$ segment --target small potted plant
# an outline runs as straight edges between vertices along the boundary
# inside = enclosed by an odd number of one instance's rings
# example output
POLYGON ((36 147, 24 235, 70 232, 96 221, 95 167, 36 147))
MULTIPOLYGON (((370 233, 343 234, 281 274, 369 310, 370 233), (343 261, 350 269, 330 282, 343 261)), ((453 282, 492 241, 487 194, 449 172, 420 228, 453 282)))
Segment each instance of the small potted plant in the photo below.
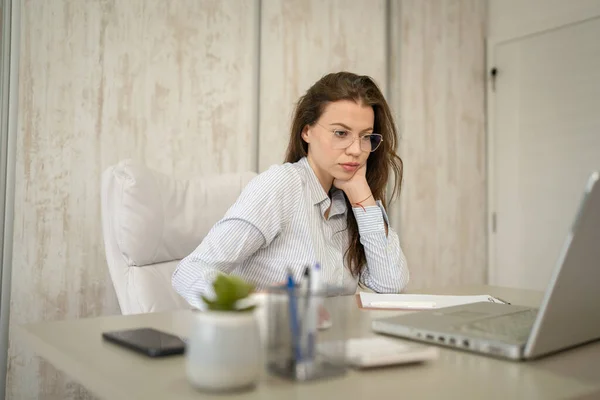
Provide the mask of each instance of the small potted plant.
POLYGON ((248 299, 255 287, 236 276, 220 274, 213 282, 215 296, 212 300, 202 296, 202 300, 206 306, 206 310, 196 313, 186 349, 186 371, 188 379, 195 388, 212 391, 225 391, 252 388, 258 381, 261 369, 260 362, 260 341, 258 324, 254 311, 254 306, 248 304, 248 299))

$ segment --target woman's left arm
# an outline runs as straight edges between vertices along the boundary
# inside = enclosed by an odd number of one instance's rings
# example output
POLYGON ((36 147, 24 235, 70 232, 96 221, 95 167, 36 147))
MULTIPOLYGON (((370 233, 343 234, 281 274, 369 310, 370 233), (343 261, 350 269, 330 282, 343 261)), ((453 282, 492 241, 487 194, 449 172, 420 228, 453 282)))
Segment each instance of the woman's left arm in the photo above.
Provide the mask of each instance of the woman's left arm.
POLYGON ((409 280, 409 273, 405 256, 401 248, 398 236, 394 230, 389 227, 389 222, 384 208, 379 200, 375 205, 364 207, 352 207, 357 222, 359 233, 359 239, 364 248, 366 259, 366 265, 361 274, 360 279, 363 284, 377 293, 397 293, 402 291, 406 286, 409 280))
POLYGON ((334 180, 334 186, 344 191, 353 207, 352 210, 356 218, 361 243, 364 247, 366 259, 366 265, 361 274, 360 279, 363 284, 378 293, 397 293, 403 290, 409 281, 409 274, 405 257, 399 243, 398 237, 395 231, 390 228, 386 212, 381 202, 374 199, 366 178, 366 164, 358 169, 350 180, 334 180))

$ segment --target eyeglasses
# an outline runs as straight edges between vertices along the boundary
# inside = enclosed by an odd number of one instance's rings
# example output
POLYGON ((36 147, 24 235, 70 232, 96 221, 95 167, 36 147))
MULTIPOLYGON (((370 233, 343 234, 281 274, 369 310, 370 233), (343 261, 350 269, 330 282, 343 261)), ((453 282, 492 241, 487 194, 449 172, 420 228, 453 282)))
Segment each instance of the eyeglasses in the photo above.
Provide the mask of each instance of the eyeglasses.
POLYGON ((357 138, 359 139, 360 149, 365 152, 374 152, 380 145, 383 139, 381 134, 371 133, 360 135, 357 137, 353 136, 350 131, 342 129, 333 129, 327 128, 317 122, 315 123, 332 133, 332 145, 333 149, 345 149, 351 146, 357 138))

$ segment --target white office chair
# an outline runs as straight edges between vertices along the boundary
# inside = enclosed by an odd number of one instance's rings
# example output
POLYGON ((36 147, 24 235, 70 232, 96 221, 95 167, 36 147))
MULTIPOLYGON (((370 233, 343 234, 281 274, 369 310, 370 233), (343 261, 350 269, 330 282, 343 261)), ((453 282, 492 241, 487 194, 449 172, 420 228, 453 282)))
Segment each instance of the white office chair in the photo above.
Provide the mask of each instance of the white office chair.
POLYGON ((102 224, 107 263, 122 314, 132 314, 163 311, 190 307, 186 301, 175 292, 171 285, 171 277, 179 261, 193 251, 212 227, 235 201, 244 187, 256 174, 252 172, 225 174, 186 180, 174 179, 128 160, 107 169, 102 176, 101 202, 102 224))

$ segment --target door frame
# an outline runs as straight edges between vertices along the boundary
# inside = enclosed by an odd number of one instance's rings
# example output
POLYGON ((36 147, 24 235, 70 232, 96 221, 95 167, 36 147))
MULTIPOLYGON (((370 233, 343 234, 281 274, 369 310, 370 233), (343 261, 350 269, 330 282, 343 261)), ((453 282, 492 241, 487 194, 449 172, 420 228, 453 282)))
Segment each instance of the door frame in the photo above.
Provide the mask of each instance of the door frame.
POLYGON ((0 92, 0 141, 2 145, 0 157, 0 283, 0 398, 5 399, 8 355, 12 262, 14 210, 16 154, 18 129, 18 102, 20 43, 21 13, 21 0, 0 0, 2 14, 1 23, 2 38, 1 43, 0 92))
POLYGON ((486 143, 487 175, 487 207, 486 211, 487 233, 487 284, 497 283, 495 259, 495 223, 495 211, 496 207, 495 202, 495 148, 494 144, 495 134, 494 128, 495 124, 495 97, 492 83, 491 70, 495 64, 494 54, 496 46, 500 43, 493 38, 488 38, 486 49, 486 111, 487 115, 486 122, 487 138, 486 143))

